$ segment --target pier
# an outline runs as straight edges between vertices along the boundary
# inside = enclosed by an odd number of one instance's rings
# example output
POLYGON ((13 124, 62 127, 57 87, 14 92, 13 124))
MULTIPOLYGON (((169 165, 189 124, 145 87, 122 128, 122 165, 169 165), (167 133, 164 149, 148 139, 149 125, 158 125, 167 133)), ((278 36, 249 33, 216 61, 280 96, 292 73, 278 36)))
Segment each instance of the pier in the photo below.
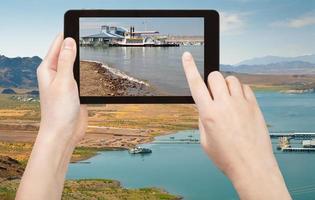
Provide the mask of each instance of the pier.
MULTIPOLYGON (((270 133, 270 138, 278 138, 279 142, 277 148, 277 149, 282 151, 285 152, 315 152, 315 133, 308 133, 305 132, 301 133, 270 133), (297 147, 295 146, 302 143, 301 147, 297 147), (299 142, 293 142, 292 144, 292 140, 296 140, 299 142), (294 145, 293 147, 290 145, 294 145)), ((158 144, 200 144, 200 139, 196 138, 191 138, 193 136, 190 136, 190 138, 184 138, 175 139, 175 137, 171 137, 167 139, 156 140, 151 143, 158 144)))
POLYGON ((311 132, 299 132, 297 133, 270 133, 270 137, 273 138, 288 137, 290 139, 300 140, 304 140, 315 139, 315 133, 311 132))
POLYGON ((157 140, 152 143, 157 144, 200 144, 200 140, 198 139, 172 139, 166 140, 166 139, 164 140, 157 140))
POLYGON ((295 147, 289 147, 285 148, 282 148, 282 151, 285 152, 315 152, 315 148, 311 148, 295 147))
POLYGON ((271 133, 270 136, 272 138, 278 138, 279 142, 277 149, 282 151, 285 152, 315 152, 315 133, 281 133, 283 134, 275 133, 271 133), (297 147, 296 145, 292 147, 291 145, 291 141, 294 140, 299 141, 298 145, 299 144, 302 144, 301 147, 297 147))

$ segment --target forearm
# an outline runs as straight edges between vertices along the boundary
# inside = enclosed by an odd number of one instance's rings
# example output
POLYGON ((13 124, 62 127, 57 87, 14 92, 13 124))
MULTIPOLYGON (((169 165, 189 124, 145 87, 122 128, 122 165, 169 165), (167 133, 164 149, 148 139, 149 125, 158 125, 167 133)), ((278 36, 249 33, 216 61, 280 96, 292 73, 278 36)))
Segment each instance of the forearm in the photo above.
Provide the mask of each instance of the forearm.
POLYGON ((54 199, 60 199, 62 194, 65 176, 75 145, 63 140, 64 139, 59 137, 64 134, 60 133, 56 133, 53 131, 47 134, 47 130, 40 130, 34 146, 26 168, 22 179, 19 187, 16 199, 20 200, 33 199, 31 200, 54 199))
POLYGON ((241 169, 235 174, 230 177, 234 186, 238 193, 240 199, 245 200, 253 200, 251 199, 259 200, 263 200, 267 199, 272 200, 276 200, 280 199, 285 200, 292 200, 286 186, 283 178, 279 168, 276 162, 268 166, 264 163, 257 164, 250 167, 245 167, 241 169))

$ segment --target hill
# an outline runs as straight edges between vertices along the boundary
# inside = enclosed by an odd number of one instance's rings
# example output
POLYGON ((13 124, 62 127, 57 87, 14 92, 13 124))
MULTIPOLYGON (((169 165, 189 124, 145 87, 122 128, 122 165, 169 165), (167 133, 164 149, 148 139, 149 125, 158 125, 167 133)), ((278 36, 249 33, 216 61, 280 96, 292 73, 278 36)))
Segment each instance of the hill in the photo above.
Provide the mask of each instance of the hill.
POLYGON ((315 64, 307 62, 301 61, 291 61, 289 62, 284 62, 267 64, 247 65, 236 65, 238 66, 230 65, 221 65, 220 68, 221 71, 229 71, 237 73, 258 74, 315 74, 315 64))
POLYGON ((293 57, 287 57, 271 56, 267 56, 254 58, 246 60, 243 61, 235 65, 265 65, 270 64, 287 62, 298 61, 306 62, 310 63, 315 64, 315 54, 310 54, 312 55, 305 55, 293 57))
POLYGON ((41 58, 37 56, 31 57, 21 57, 9 58, 5 56, 1 55, 0 56, 0 86, 3 87, 22 87, 24 88, 37 87, 37 83, 36 72, 37 66, 41 63, 42 59, 41 58))
POLYGON ((2 90, 1 94, 16 94, 16 93, 13 89, 9 88, 6 88, 2 90))

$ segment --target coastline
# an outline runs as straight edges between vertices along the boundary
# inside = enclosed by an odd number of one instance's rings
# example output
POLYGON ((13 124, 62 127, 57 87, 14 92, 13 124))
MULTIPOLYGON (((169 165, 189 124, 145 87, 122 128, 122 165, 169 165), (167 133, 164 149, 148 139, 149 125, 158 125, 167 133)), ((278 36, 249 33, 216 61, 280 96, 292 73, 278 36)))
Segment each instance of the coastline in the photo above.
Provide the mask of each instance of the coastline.
MULTIPOLYGON (((160 105, 140 104, 135 104, 116 105, 112 104, 110 105, 92 105, 88 106, 89 119, 89 125, 87 129, 86 135, 77 147, 72 160, 74 162, 85 160, 97 154, 98 151, 107 150, 121 150, 128 149, 140 144, 151 142, 155 136, 168 134, 180 130, 193 129, 198 127, 198 119, 197 110, 194 105, 179 104, 175 105, 159 104, 160 105)), ((31 151, 32 145, 36 138, 40 119, 40 115, 39 102, 25 102, 11 97, 15 95, 0 95, 0 99, 1 103, 0 108, 0 155, 7 155, 25 164, 31 151)))
MULTIPOLYGON (((192 105, 134 105, 92 105, 88 106, 89 118, 89 126, 85 137, 76 148, 71 159, 72 162, 80 162, 96 155, 101 151, 127 149, 136 145, 149 142, 153 140, 155 136, 168 134, 180 130, 191 129, 197 127, 198 117, 196 108, 192 105)), ((0 95, 1 104, 0 109, 0 155, 5 156, 9 156, 18 166, 19 171, 23 171, 25 167, 38 131, 40 117, 39 102, 23 102, 9 95, 0 95)), ((111 194, 117 199, 121 199, 121 196, 115 196, 122 192, 127 199, 150 199, 162 199, 177 200, 182 198, 159 189, 153 188, 128 189, 121 187, 112 187, 102 186, 102 192, 96 185, 102 185, 105 179, 99 179, 94 181, 84 180, 75 180, 71 181, 67 180, 66 184, 78 186, 85 188, 90 186, 91 193, 97 192, 103 196, 111 194)), ((21 174, 2 179, 0 176, 0 198, 5 197, 9 197, 6 199, 14 199, 16 190, 21 174)), ((75 195, 85 195, 79 189, 68 194, 75 195)), ((14 164, 4 170, 9 170, 8 173, 15 171, 14 164)))
POLYGON ((94 61, 86 61, 80 61, 80 90, 81 96, 150 96, 157 95, 157 91, 150 85, 146 82, 127 75, 117 69, 112 68, 106 64, 94 61))
POLYGON ((255 91, 271 91, 285 93, 305 93, 314 91, 315 85, 315 74, 304 74, 306 75, 300 74, 301 75, 293 74, 249 74, 241 73, 227 72, 223 72, 224 76, 233 75, 239 78, 242 83, 250 85, 255 91))
MULTIPOLYGON (((180 200, 183 198, 180 196, 171 194, 163 189, 159 188, 152 187, 138 188, 134 189, 124 188, 119 181, 115 180, 107 179, 78 179, 76 180, 65 180, 65 183, 62 196, 62 200, 83 199, 90 199, 92 195, 98 199, 121 199, 144 200, 162 200, 160 199, 169 200, 180 200)), ((15 195, 20 182, 20 178, 9 179, 0 180, 0 199, 13 200, 15 199, 15 195)))

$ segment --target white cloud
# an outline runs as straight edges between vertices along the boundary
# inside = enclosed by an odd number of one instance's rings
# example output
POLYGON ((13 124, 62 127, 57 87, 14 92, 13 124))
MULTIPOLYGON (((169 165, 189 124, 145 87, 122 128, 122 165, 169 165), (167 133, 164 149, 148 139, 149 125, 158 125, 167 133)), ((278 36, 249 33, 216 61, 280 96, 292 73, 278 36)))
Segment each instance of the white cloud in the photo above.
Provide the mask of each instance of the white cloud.
POLYGON ((247 14, 238 13, 234 13, 220 12, 220 30, 222 33, 231 34, 237 34, 241 33, 245 26, 244 16, 247 14))
POLYGON ((295 28, 301 28, 307 26, 315 25, 315 14, 311 13, 307 14, 305 14, 296 18, 283 21, 277 21, 272 23, 271 25, 273 26, 295 28))

